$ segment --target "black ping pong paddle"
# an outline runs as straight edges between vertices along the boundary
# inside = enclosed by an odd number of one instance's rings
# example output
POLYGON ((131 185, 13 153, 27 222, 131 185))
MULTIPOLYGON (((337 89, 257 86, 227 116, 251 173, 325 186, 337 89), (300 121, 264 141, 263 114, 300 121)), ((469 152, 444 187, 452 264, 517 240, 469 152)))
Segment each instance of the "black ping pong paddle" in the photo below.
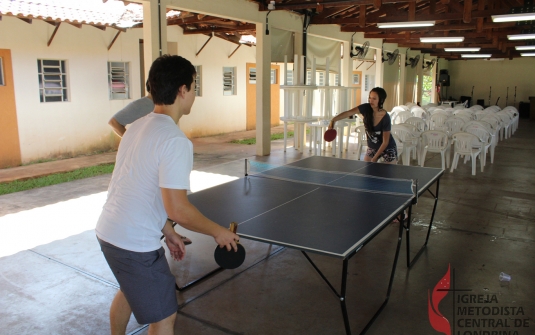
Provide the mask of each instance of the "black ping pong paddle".
MULTIPOLYGON (((245 249, 240 243, 237 243, 237 251, 232 250, 228 251, 225 247, 221 247, 217 246, 214 253, 214 257, 217 264, 221 267, 225 269, 234 269, 240 266, 244 262, 246 254, 245 249)), ((232 222, 229 229, 235 234, 238 226, 236 222, 232 222)))
POLYGON ((324 134, 324 140, 328 142, 330 142, 334 140, 336 138, 337 134, 336 130, 334 129, 328 129, 324 134))

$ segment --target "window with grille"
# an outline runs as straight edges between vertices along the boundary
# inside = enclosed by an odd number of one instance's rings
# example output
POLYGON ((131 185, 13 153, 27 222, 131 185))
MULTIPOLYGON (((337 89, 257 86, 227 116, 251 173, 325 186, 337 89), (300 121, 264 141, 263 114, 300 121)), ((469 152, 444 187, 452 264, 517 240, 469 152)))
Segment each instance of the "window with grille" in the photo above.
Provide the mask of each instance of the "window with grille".
POLYGON ((293 70, 287 70, 286 73, 286 85, 293 85, 293 70))
POLYGON ((234 67, 223 67, 223 95, 225 96, 236 95, 236 81, 235 76, 236 68, 234 67))
POLYGON ((319 76, 318 80, 319 86, 324 86, 325 84, 325 73, 323 72, 318 72, 318 78, 319 76))
POLYGON ((334 77, 334 85, 336 86, 340 86, 340 76, 339 74, 335 74, 334 77))
POLYGON ((63 60, 37 60, 38 64, 39 87, 40 101, 43 102, 57 102, 68 101, 67 83, 66 62, 63 60))
POLYGON ((0 56, 0 86, 5 86, 4 73, 4 69, 3 60, 0 56))
POLYGON ((130 98, 129 91, 129 62, 108 62, 108 73, 109 95, 110 100, 117 100, 128 99, 130 98))
POLYGON ((249 79, 248 79, 250 84, 256 84, 256 68, 249 68, 249 79))
POLYGON ((373 75, 365 75, 364 82, 364 86, 365 86, 364 90, 366 91, 370 91, 374 86, 375 84, 375 76, 373 75))
POLYGON ((276 69, 271 69, 270 79, 270 83, 273 84, 277 84, 277 73, 276 69))
POLYGON ((202 66, 198 65, 196 66, 195 67, 196 74, 195 81, 195 95, 200 97, 201 95, 202 97, 202 66))
POLYGON ((306 81, 306 85, 311 85, 312 79, 311 75, 311 71, 307 71, 306 81))

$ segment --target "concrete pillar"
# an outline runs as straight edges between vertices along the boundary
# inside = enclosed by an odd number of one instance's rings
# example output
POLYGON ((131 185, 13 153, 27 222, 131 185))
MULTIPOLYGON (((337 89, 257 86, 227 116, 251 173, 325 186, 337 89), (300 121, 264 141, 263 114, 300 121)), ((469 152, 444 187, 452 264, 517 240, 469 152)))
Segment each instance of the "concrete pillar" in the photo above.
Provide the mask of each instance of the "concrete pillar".
MULTIPOLYGON (((376 71, 375 76, 375 87, 383 87, 383 76, 385 63, 382 62, 382 50, 378 49, 376 54, 376 58, 375 71, 376 71)), ((374 87, 370 87, 370 91, 372 88, 374 87)))
POLYGON ((143 33, 145 78, 148 78, 148 72, 153 61, 160 56, 167 53, 167 32, 166 9, 167 0, 151 0, 143 2, 143 33))
POLYGON ((405 66, 406 60, 406 51, 405 49, 404 53, 400 53, 400 67, 399 88, 399 92, 398 101, 396 105, 401 105, 405 104, 405 88, 407 84, 406 81, 406 69, 407 67, 405 66))
POLYGON ((271 68, 271 39, 270 35, 266 35, 266 28, 265 23, 256 23, 256 83, 256 154, 259 156, 265 156, 270 154, 271 146, 270 120, 271 108, 271 90, 270 86, 271 68))
POLYGON ((350 56, 351 46, 350 42, 343 42, 343 52, 344 50, 342 61, 340 72, 341 73, 340 80, 341 86, 348 87, 351 85, 352 80, 351 80, 353 73, 353 64, 354 64, 353 60, 350 56))

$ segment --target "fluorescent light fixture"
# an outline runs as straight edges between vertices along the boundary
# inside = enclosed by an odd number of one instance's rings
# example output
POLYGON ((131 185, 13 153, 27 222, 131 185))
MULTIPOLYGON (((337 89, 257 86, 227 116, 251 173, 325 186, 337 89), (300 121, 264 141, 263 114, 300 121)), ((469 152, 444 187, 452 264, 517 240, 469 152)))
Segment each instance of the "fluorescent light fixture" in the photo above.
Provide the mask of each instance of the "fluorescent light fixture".
POLYGON ((532 53, 521 53, 521 56, 525 57, 530 56, 535 56, 535 52, 530 52, 532 53))
POLYGON ((473 48, 444 48, 445 52, 476 52, 480 51, 481 48, 479 47, 475 47, 473 48))
POLYGON ((518 50, 535 50, 535 45, 528 45, 524 46, 515 46, 515 49, 518 50))
POLYGON ((518 40, 531 39, 535 39, 535 34, 520 34, 516 35, 507 35, 507 38, 510 40, 518 40))
POLYGON ((399 22, 381 23, 377 23, 377 27, 380 28, 394 28, 415 27, 428 27, 433 26, 435 25, 435 21, 414 21, 410 22, 399 22))
POLYGON ((462 54, 461 57, 464 58, 489 58, 493 55, 489 54, 462 54))
POLYGON ((464 41, 464 37, 421 37, 420 40, 420 42, 425 43, 445 43, 458 42, 462 42, 464 41))
POLYGON ((524 21, 535 20, 535 13, 520 13, 516 14, 496 15, 491 16, 493 22, 507 22, 524 21))

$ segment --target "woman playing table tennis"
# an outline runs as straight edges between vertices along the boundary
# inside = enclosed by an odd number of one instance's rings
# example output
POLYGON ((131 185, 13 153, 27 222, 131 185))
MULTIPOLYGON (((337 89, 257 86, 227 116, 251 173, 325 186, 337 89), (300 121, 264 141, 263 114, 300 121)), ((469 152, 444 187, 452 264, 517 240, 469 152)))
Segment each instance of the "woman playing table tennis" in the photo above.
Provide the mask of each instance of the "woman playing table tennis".
POLYGON ((387 93, 383 88, 375 87, 370 92, 368 102, 359 106, 339 114, 334 117, 329 124, 328 129, 332 129, 336 121, 348 118, 356 113, 362 116, 368 140, 367 149, 364 160, 370 162, 376 162, 382 157, 386 163, 397 164, 397 149, 396 144, 391 134, 391 120, 389 115, 383 108, 383 104, 387 97, 387 93))

